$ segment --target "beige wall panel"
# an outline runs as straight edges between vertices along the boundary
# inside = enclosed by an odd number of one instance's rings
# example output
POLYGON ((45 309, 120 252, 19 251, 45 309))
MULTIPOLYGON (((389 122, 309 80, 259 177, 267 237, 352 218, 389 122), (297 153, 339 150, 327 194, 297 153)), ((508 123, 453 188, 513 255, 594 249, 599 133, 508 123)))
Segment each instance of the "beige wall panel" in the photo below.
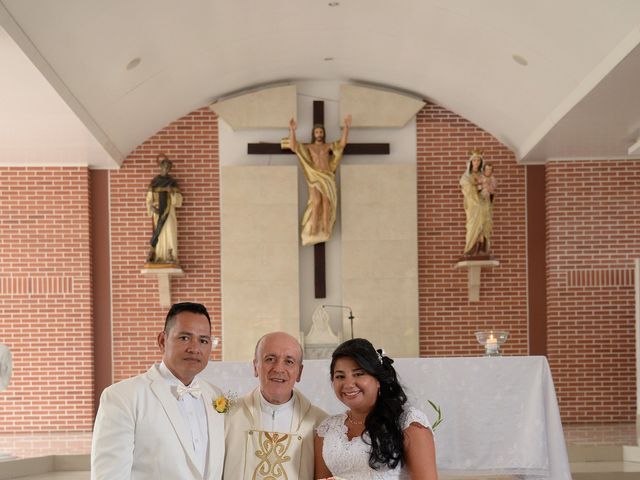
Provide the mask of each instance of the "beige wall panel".
MULTIPOLYGON (((356 318, 354 322, 354 335, 369 339, 378 348, 384 348, 391 356, 410 357, 419 355, 418 328, 417 219, 416 192, 416 173, 414 165, 342 165, 341 170, 341 186, 343 303, 351 307, 356 318)), ((345 318, 343 328, 345 337, 350 336, 349 323, 345 318)))
POLYGON ((217 102, 209 107, 235 130, 246 128, 287 128, 289 120, 296 115, 296 87, 292 85, 267 88, 217 102))
POLYGON ((287 331, 298 338, 299 332, 299 282, 297 166, 253 166, 249 167, 223 167, 221 171, 222 242, 222 302, 223 360, 248 360, 252 358, 255 341, 266 332, 277 330, 287 331))
POLYGON ((352 114, 354 127, 371 127, 384 128, 394 127, 399 128, 405 126, 426 103, 422 100, 392 91, 372 88, 357 85, 343 84, 340 88, 340 118, 347 114, 352 114))

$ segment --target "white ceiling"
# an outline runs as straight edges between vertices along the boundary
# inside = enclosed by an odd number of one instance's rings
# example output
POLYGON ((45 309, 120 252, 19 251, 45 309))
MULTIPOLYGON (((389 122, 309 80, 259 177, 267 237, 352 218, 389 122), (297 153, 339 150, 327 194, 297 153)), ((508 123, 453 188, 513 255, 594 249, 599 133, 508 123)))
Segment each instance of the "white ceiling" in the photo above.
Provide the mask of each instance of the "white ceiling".
POLYGON ((186 113, 234 92, 285 81, 315 79, 365 83, 398 89, 442 105, 479 125, 514 150, 521 163, 543 163, 551 159, 590 158, 623 159, 640 134, 640 94, 636 93, 640 70, 640 6, 639 0, 398 0, 233 0, 0 0, 0 25, 9 33, 0 32, 0 165, 88 165, 93 168, 117 168, 130 151, 160 129, 186 113), (529 62, 524 67, 512 59, 517 54, 529 62), (142 59, 136 68, 126 69, 134 58, 142 59))

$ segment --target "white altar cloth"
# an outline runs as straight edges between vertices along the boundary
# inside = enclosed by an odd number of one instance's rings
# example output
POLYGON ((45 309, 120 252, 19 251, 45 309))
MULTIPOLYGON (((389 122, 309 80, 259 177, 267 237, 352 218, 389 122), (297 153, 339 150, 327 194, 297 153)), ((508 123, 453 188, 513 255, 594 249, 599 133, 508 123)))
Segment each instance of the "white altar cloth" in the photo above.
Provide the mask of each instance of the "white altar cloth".
MULTIPOLYGON (((433 422, 437 416, 426 400, 432 400, 441 407, 444 421, 435 432, 438 470, 444 473, 463 475, 520 475, 522 479, 572 480, 555 392, 546 357, 460 357, 456 358, 398 358, 394 364, 411 403, 425 412, 433 422)), ((302 380, 297 386, 313 403, 332 414, 344 411, 345 407, 335 397, 329 379, 329 360, 305 360, 302 380)), ((202 376, 226 391, 241 396, 258 385, 250 362, 210 362, 202 376)))

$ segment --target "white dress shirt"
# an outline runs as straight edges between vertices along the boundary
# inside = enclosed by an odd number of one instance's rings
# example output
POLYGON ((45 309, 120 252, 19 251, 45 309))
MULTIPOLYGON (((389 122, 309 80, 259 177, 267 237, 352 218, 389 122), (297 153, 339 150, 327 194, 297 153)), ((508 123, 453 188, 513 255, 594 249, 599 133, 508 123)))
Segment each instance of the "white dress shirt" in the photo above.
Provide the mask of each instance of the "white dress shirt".
POLYGON ((287 403, 277 405, 270 403, 260 393, 261 415, 261 428, 265 431, 284 433, 290 433, 293 419, 295 396, 293 396, 287 403))
MULTIPOLYGON (((207 419, 204 401, 200 394, 197 398, 189 394, 185 394, 179 397, 177 391, 178 385, 183 385, 182 382, 175 377, 162 361, 159 368, 161 376, 172 386, 172 393, 175 395, 179 410, 191 435, 194 450, 200 472, 204 475, 206 474, 209 442, 209 436, 207 426, 207 419)), ((198 377, 196 376, 189 386, 196 386, 198 383, 198 377)))

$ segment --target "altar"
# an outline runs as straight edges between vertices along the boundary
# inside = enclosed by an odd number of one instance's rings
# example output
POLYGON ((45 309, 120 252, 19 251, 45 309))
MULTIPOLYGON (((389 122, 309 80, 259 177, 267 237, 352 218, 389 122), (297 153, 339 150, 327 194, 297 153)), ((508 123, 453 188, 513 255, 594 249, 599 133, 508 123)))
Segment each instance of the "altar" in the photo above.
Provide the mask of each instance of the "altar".
MULTIPOLYGON (((542 356, 526 357, 398 358, 394 364, 411 403, 425 412, 433 422, 437 416, 428 399, 440 406, 444 420, 435 432, 438 469, 442 474, 463 475, 516 475, 523 479, 572 480, 555 392, 547 360, 542 356)), ((299 388, 313 403, 331 414, 342 412, 346 408, 334 397, 329 374, 329 360, 306 360, 299 388)), ((201 375, 227 392, 240 396, 259 385, 250 362, 210 362, 201 375)))

